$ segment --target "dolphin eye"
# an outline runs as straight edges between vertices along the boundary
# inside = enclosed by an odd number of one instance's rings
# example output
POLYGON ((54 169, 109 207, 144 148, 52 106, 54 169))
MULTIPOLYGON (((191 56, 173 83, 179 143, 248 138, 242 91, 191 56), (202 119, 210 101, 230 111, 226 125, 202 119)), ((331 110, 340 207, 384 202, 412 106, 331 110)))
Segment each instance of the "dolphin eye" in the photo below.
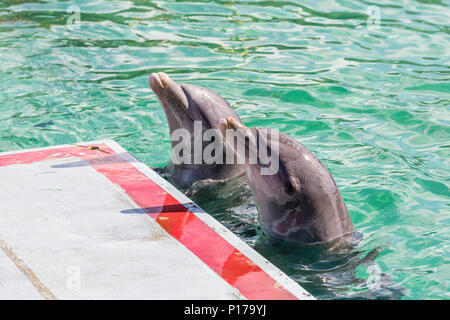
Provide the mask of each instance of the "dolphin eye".
POLYGON ((287 195, 292 196, 295 192, 295 187, 290 183, 286 183, 284 187, 284 191, 287 195))

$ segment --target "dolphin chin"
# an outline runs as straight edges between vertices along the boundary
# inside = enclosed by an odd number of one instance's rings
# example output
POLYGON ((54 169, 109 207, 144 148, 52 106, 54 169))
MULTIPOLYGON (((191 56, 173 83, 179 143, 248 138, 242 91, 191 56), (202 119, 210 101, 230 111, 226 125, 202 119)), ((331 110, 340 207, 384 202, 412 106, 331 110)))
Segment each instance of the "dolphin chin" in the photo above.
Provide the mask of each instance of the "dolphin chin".
MULTIPOLYGON (((215 162, 205 161, 204 156, 204 151, 213 140, 199 142, 201 148, 195 148, 197 136, 199 126, 202 139, 206 130, 219 128, 219 121, 223 118, 233 118, 236 122, 241 123, 240 119, 225 100, 213 91, 200 86, 176 82, 163 72, 159 72, 149 75, 149 85, 158 98, 164 110, 168 122, 171 138, 176 130, 181 129, 190 134, 190 146, 195 146, 188 150, 182 149, 183 158, 187 162, 180 163, 168 162, 166 169, 170 175, 172 181, 179 186, 183 187, 188 186, 199 180, 226 180, 244 174, 244 165, 226 164, 226 155, 228 150, 222 146, 216 148, 214 154, 219 154, 215 162), (196 161, 201 157, 201 162, 196 161)), ((180 145, 180 141, 175 138, 172 142, 172 152, 180 145)), ((182 142, 186 143, 183 136, 182 142)))

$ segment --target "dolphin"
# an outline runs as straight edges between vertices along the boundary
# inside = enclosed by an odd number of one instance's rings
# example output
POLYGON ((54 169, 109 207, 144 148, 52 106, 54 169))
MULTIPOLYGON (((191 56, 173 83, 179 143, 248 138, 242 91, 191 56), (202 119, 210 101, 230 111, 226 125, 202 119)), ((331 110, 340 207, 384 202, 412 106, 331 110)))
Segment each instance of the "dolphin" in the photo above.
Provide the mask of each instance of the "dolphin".
POLYGON ((246 177, 259 213, 259 218, 269 236, 301 244, 329 242, 354 231, 353 225, 342 197, 332 176, 322 163, 302 144, 288 136, 266 128, 249 128, 231 118, 221 119, 220 130, 224 136, 239 131, 241 139, 236 133, 236 138, 245 144, 244 152, 238 150, 235 146, 231 146, 245 161, 245 167, 246 177), (278 161, 277 170, 271 174, 262 174, 263 170, 268 164, 259 157, 264 153, 275 155, 271 161, 278 161), (256 161, 250 161, 250 152, 257 153, 256 161))
MULTIPOLYGON (((191 146, 195 144, 196 125, 201 124, 201 134, 210 129, 216 129, 219 135, 210 140, 218 142, 222 138, 218 127, 221 118, 232 118, 237 123, 242 124, 240 118, 225 100, 213 91, 197 85, 177 83, 164 73, 160 72, 150 74, 149 83, 151 88, 157 96, 164 110, 168 122, 171 138, 176 130, 183 129, 188 131, 192 140, 191 146)), ((206 180, 221 181, 244 175, 245 169, 244 165, 238 165, 230 163, 225 160, 227 156, 227 149, 223 147, 217 154, 221 161, 207 162, 201 156, 210 142, 202 141, 202 145, 197 150, 193 147, 188 158, 192 160, 196 156, 200 155, 200 162, 188 161, 181 163, 175 163, 171 157, 164 170, 169 173, 171 180, 180 187, 188 187, 197 181, 206 180)), ((172 152, 179 141, 172 140, 172 152)), ((228 148, 228 152, 234 152, 228 148)))

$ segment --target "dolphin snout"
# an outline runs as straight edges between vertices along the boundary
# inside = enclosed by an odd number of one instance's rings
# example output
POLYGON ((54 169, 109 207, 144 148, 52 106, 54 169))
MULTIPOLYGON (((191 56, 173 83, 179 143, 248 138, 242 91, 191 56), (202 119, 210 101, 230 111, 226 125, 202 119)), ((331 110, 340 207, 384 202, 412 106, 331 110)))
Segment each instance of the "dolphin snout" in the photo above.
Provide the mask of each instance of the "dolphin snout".
POLYGON ((220 119, 219 124, 219 129, 220 127, 221 131, 225 131, 225 129, 236 130, 240 129, 245 130, 249 130, 244 125, 232 117, 226 117, 228 118, 224 118, 220 119))
POLYGON ((154 91, 160 90, 165 88, 165 84, 167 84, 169 78, 166 74, 162 72, 157 72, 159 73, 152 73, 149 78, 149 82, 152 89, 154 91))
POLYGON ((152 73, 149 78, 149 82, 150 86, 154 92, 158 87, 162 87, 162 84, 157 73, 152 73))

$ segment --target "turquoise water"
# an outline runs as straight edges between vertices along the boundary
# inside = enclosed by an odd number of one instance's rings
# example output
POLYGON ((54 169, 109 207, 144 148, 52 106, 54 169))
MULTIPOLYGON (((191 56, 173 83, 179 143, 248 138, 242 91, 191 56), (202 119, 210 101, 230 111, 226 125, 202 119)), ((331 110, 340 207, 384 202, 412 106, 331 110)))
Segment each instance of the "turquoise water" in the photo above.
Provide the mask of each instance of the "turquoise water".
POLYGON ((170 153, 169 132, 163 111, 147 83, 150 72, 163 71, 178 80, 208 87, 226 98, 248 126, 267 126, 295 137, 315 153, 329 169, 339 186, 357 230, 363 235, 357 249, 329 246, 300 247, 272 242, 261 234, 256 220, 257 214, 244 180, 236 186, 221 186, 202 194, 191 192, 194 200, 318 298, 368 298, 449 299, 450 267, 449 157, 450 153, 450 39, 449 32, 450 2, 442 0, 398 1, 213 1, 46 1, 2 0, 0 4, 0 152, 101 139, 114 139, 150 166, 164 166, 170 153), (80 25, 74 11, 67 12, 71 4, 80 8, 80 25))

